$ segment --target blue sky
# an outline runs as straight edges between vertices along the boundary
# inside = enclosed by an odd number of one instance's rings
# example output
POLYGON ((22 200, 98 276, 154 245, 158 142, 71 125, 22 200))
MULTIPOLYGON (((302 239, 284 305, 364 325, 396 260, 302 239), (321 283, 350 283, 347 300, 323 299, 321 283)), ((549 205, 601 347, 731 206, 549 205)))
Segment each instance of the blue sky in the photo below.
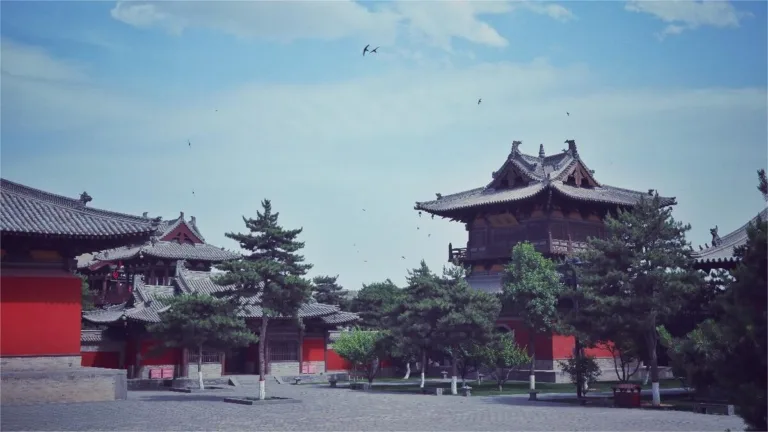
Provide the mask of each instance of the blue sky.
POLYGON ((417 217, 413 202, 484 185, 507 156, 512 140, 522 140, 524 152, 535 153, 542 142, 549 153, 559 152, 565 139, 574 138, 585 161, 602 183, 641 190, 655 188, 679 201, 674 216, 693 225, 689 238, 695 245, 710 241, 708 229, 717 224, 722 234, 741 225, 765 205, 756 188, 756 169, 767 167, 766 44, 766 2, 631 1, 627 2, 202 2, 1 2, 2 177, 72 197, 87 189, 97 207, 173 218, 181 211, 195 216, 210 243, 235 248, 223 233, 244 230, 240 215, 254 215, 262 198, 271 198, 286 227, 304 227, 305 255, 315 266, 313 274, 337 274, 348 289, 389 277, 400 284, 422 257, 437 271, 446 261, 448 241, 458 246, 467 240, 461 224, 417 217), (382 45, 377 56, 360 56, 363 45, 382 45))

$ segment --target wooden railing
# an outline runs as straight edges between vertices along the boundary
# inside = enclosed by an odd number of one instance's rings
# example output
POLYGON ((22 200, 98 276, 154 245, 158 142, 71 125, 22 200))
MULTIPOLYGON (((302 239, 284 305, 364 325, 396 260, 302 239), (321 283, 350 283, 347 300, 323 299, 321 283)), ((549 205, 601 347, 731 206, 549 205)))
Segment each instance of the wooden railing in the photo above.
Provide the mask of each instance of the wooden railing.
MULTIPOLYGON (((449 262, 460 262, 488 259, 509 258, 513 245, 493 245, 470 248, 454 248, 449 243, 449 262)), ((569 254, 584 250, 587 246, 587 242, 579 242, 566 240, 554 239, 550 240, 542 239, 543 240, 529 241, 535 248, 538 251, 545 254, 569 254)))

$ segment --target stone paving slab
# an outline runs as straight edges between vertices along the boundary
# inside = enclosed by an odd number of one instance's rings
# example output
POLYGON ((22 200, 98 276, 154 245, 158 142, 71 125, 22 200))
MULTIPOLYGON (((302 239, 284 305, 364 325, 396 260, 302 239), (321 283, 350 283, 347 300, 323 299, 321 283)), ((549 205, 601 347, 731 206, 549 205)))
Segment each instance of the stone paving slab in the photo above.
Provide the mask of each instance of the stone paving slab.
POLYGON ((673 411, 657 411, 575 406, 550 402, 530 402, 523 398, 509 397, 439 397, 420 395, 352 391, 348 389, 310 386, 290 386, 267 383, 268 395, 300 399, 302 404, 247 406, 223 403, 223 397, 254 396, 259 388, 255 386, 243 386, 225 395, 213 393, 130 392, 126 401, 26 406, 0 406, 0 427, 3 431, 22 430, 68 430, 89 431, 96 430, 187 431, 191 430, 304 431, 573 431, 706 431, 743 430, 745 424, 737 417, 715 416, 673 411))

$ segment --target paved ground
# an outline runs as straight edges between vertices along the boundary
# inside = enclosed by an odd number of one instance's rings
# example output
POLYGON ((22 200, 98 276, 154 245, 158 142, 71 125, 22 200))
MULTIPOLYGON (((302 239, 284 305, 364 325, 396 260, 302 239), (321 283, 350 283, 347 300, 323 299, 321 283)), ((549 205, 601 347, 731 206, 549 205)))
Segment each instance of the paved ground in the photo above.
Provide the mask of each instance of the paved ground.
POLYGON ((743 430, 745 424, 737 417, 705 415, 681 412, 582 407, 545 402, 528 402, 525 397, 506 396, 496 397, 444 397, 403 394, 372 393, 308 385, 297 386, 268 382, 268 393, 277 396, 299 398, 302 404, 245 406, 223 403, 221 398, 235 394, 254 394, 254 387, 242 387, 236 391, 225 391, 191 394, 164 392, 130 392, 129 400, 105 403, 56 404, 29 406, 0 406, 0 429, 4 431, 17 430, 138 430, 145 431, 190 430, 344 431, 357 430, 382 431, 553 431, 708 431, 743 430))

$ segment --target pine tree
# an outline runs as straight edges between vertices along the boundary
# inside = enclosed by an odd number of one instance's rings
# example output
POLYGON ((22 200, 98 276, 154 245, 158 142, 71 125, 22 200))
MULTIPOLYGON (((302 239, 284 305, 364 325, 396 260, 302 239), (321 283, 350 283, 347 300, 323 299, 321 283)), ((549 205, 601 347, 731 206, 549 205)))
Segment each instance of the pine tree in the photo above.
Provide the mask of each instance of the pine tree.
POLYGON ((504 302, 522 321, 529 330, 530 343, 528 347, 531 361, 529 370, 530 390, 535 390, 535 335, 543 333, 551 333, 559 327, 559 317, 557 307, 559 299, 565 291, 565 287, 561 282, 561 277, 556 268, 555 264, 540 253, 528 241, 514 245, 510 262, 506 267, 504 273, 503 294, 504 302))
POLYGON ((237 317, 234 304, 226 300, 216 298, 206 294, 193 293, 170 298, 166 302, 170 309, 160 314, 161 322, 148 325, 148 331, 153 334, 154 339, 162 341, 164 347, 189 349, 197 353, 198 380, 200 389, 204 389, 202 367, 202 354, 204 348, 213 348, 223 350, 255 343, 258 339, 247 327, 244 319, 237 317))
POLYGON ((650 366, 654 406, 660 403, 657 349, 659 338, 656 327, 679 313, 692 293, 703 283, 699 272, 693 269, 690 249, 684 235, 691 227, 674 220, 669 207, 662 207, 657 194, 649 199, 643 198, 629 211, 619 210, 617 217, 606 217, 605 224, 607 235, 605 239, 590 238, 587 250, 582 255, 581 294, 585 300, 579 310, 586 315, 607 322, 617 321, 621 324, 620 331, 632 335, 645 347, 650 366))
POLYGON ((341 310, 349 310, 350 301, 347 299, 348 291, 344 290, 337 282, 339 276, 328 276, 322 275, 313 278, 313 299, 319 303, 339 306, 341 310))
MULTIPOLYGON (((490 340, 494 332, 494 324, 500 313, 501 305, 497 296, 472 289, 465 280, 464 270, 460 267, 446 268, 441 281, 445 291, 447 306, 445 314, 437 320, 437 343, 451 353, 458 353, 460 346, 468 341, 473 341, 480 343, 490 340)), ((459 356, 452 357, 452 375, 451 390, 452 394, 457 394, 458 361, 459 356)))
POLYGON ((89 283, 87 277, 81 274, 76 274, 81 280, 81 305, 82 311, 86 311, 91 310, 95 308, 94 298, 94 294, 90 289, 89 283))
POLYGON ((222 285, 234 285, 236 297, 262 308, 260 333, 259 360, 260 386, 259 399, 266 399, 265 382, 267 335, 267 329, 270 318, 297 317, 299 308, 308 301, 311 295, 311 282, 303 277, 312 266, 304 262, 304 257, 297 252, 304 247, 304 243, 296 240, 303 229, 286 230, 278 224, 278 212, 273 213, 270 200, 264 200, 262 204, 263 212, 257 212, 257 217, 253 219, 242 217, 249 233, 226 233, 226 237, 237 241, 244 250, 250 252, 244 259, 226 262, 218 266, 221 270, 228 272, 216 278, 215 283, 222 285))
POLYGON ((391 330, 395 338, 419 351, 422 365, 420 387, 425 388, 425 373, 430 352, 440 350, 438 334, 439 326, 439 320, 448 313, 450 304, 444 283, 427 267, 426 263, 422 260, 419 268, 409 271, 407 279, 408 286, 403 290, 403 298, 390 312, 391 330))
POLYGON ((389 279, 382 282, 377 282, 369 284, 363 286, 351 303, 351 310, 361 317, 361 328, 385 330, 388 327, 385 322, 390 310, 398 305, 404 292, 389 279))

